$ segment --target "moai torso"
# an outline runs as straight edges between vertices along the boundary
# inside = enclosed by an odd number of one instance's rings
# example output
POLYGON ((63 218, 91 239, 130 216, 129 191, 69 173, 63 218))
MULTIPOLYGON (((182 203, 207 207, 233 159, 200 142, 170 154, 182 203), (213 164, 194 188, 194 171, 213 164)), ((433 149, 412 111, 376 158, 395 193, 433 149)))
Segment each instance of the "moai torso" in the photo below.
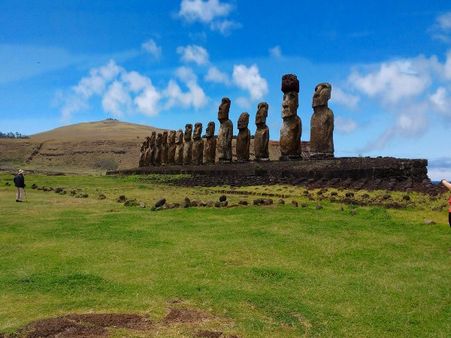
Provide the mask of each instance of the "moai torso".
POLYGON ((162 133, 158 133, 156 138, 155 147, 154 165, 161 165, 162 161, 162 147, 163 137, 162 133))
POLYGON ((147 147, 145 158, 145 162, 146 166, 154 165, 155 145, 156 136, 156 132, 152 132, 150 137, 149 140, 148 149, 147 147))
POLYGON ((258 110, 256 116, 256 125, 257 127, 254 139, 254 148, 255 160, 260 161, 269 160, 269 129, 266 124, 266 120, 268 113, 268 105, 265 101, 258 104, 258 110))
POLYGON ((183 131, 180 129, 179 129, 176 134, 176 138, 175 142, 176 146, 175 155, 175 164, 180 165, 184 164, 183 163, 183 151, 184 147, 183 140, 183 131))
POLYGON ((203 163, 203 152, 204 146, 202 138, 202 124, 200 123, 196 123, 194 127, 193 140, 192 162, 193 164, 198 165, 202 165, 203 163))
POLYGON ((175 158, 176 146, 175 142, 176 136, 176 132, 175 130, 171 130, 168 135, 168 153, 167 162, 170 166, 171 165, 175 164, 175 158))
POLYGON ((162 144, 161 149, 162 149, 161 156, 161 160, 162 164, 167 165, 168 161, 168 132, 166 131, 163 132, 162 140, 162 144))
POLYGON ((299 159, 301 154, 301 143, 302 125, 301 120, 297 114, 298 104, 299 82, 296 76, 292 74, 287 74, 282 77, 282 90, 284 94, 282 108, 282 115, 283 121, 280 133, 280 149, 281 153, 280 160, 299 159))
POLYGON ((206 131, 206 138, 204 148, 204 155, 205 163, 209 164, 213 164, 215 163, 216 151, 216 139, 214 134, 215 132, 215 123, 211 121, 210 123, 209 121, 206 131))
POLYGON ((229 112, 231 101, 227 98, 223 98, 220 106, 218 112, 218 119, 220 123, 220 127, 218 135, 217 144, 217 149, 219 161, 224 163, 232 161, 232 149, 233 129, 233 125, 229 118, 229 112))
POLYGON ((145 160, 146 152, 149 142, 150 137, 146 137, 146 139, 143 143, 141 147, 140 152, 139 167, 144 167, 145 165, 145 160))
POLYGON ((310 149, 310 154, 311 158, 323 159, 324 158, 330 158, 334 156, 333 132, 334 128, 334 116, 332 111, 328 107, 328 101, 331 96, 331 85, 327 83, 320 83, 315 88, 315 92, 313 96, 312 105, 314 112, 311 118, 310 149))
POLYGON ((187 165, 191 164, 192 158, 192 124, 186 124, 185 129, 184 137, 183 156, 183 165, 187 165))
POLYGON ((249 161, 249 157, 250 143, 251 136, 250 132, 248 128, 249 120, 249 114, 245 112, 240 115, 238 122, 238 126, 239 132, 237 136, 236 147, 236 152, 237 160, 242 162, 249 161))

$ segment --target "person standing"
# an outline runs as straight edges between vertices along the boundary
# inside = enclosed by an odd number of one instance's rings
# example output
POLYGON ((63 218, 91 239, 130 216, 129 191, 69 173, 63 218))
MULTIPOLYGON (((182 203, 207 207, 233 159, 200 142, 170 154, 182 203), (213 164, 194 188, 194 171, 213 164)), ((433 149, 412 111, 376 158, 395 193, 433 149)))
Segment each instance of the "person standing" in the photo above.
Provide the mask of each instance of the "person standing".
MULTIPOLYGON (((449 206, 448 213, 448 217, 450 228, 451 226, 451 197, 450 195, 448 202, 449 206)), ((441 182, 442 185, 446 187, 450 192, 451 190, 451 183, 444 179, 442 179, 441 182)))
POLYGON ((17 190, 16 195, 16 202, 23 202, 24 196, 25 190, 24 192, 25 186, 25 182, 24 173, 22 169, 19 169, 18 173, 15 175, 14 179, 14 183, 16 187, 17 190))

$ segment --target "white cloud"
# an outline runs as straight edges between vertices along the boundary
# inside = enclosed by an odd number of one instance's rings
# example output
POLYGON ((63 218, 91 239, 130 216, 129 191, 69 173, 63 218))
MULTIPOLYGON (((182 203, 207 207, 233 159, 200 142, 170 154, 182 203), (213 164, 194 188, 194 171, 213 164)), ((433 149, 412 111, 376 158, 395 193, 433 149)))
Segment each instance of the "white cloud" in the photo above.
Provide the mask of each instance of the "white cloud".
POLYGON ((226 19, 233 9, 232 5, 218 0, 182 0, 178 14, 179 17, 190 23, 199 22, 210 25, 210 29, 218 31, 224 34, 228 34, 232 29, 240 27, 240 24, 231 20, 226 19))
POLYGON ((444 67, 444 72, 445 78, 451 80, 451 51, 450 49, 447 53, 447 56, 446 61, 444 67))
POLYGON ((430 33, 432 33, 432 37, 443 42, 447 43, 451 42, 451 12, 446 12, 436 17, 435 24, 429 29, 430 33))
POLYGON ((162 48, 156 44, 156 43, 153 39, 149 39, 149 40, 145 42, 142 44, 142 48, 147 52, 154 58, 158 60, 159 59, 161 58, 162 52, 162 48))
POLYGON ((447 89, 443 87, 439 87, 433 94, 429 96, 429 98, 435 109, 441 113, 446 115, 451 116, 451 97, 448 93, 447 89))
POLYGON ((207 74, 205 75, 204 80, 208 82, 221 83, 226 85, 230 84, 230 80, 228 75, 225 73, 221 71, 216 67, 212 66, 208 70, 207 74))
POLYGON ((358 125, 354 120, 345 118, 339 116, 335 118, 335 127, 339 133, 340 132, 346 134, 352 133, 353 131, 357 129, 358 125))
POLYGON ((234 65, 233 72, 233 80, 236 85, 240 88, 248 91, 252 100, 257 100, 261 98, 268 93, 268 85, 266 80, 260 75, 258 67, 254 64, 249 67, 241 64, 239 65, 234 65))
POLYGON ((187 63, 192 62, 201 65, 207 64, 209 61, 209 57, 208 53, 206 49, 200 46, 196 45, 188 45, 186 46, 181 46, 177 47, 177 53, 181 55, 181 59, 182 61, 187 63))
POLYGON ((88 109, 92 99, 99 98, 103 109, 106 113, 118 116, 137 113, 152 116, 158 114, 161 110, 179 106, 186 108, 192 107, 197 109, 206 105, 208 98, 197 82, 197 78, 192 69, 185 67, 177 68, 176 77, 186 86, 187 90, 183 91, 174 79, 170 80, 166 90, 160 91, 154 87, 150 78, 135 71, 129 71, 119 66, 112 60, 103 66, 91 69, 88 76, 84 77, 66 93, 60 91, 56 93, 55 99, 64 119, 68 119, 76 112, 88 109))
POLYGON ((445 31, 451 31, 451 12, 447 12, 443 14, 438 16, 436 21, 440 29, 444 30, 445 31))
POLYGON ((341 88, 337 87, 333 87, 332 91, 331 100, 331 101, 340 105, 342 105, 351 109, 355 109, 356 108, 358 104, 360 99, 358 96, 354 95, 344 92, 341 88))
POLYGON ((282 55, 281 47, 277 45, 272 48, 269 49, 269 53, 272 58, 279 59, 283 56, 282 55))
POLYGON ((413 59, 403 59, 389 62, 385 62, 379 65, 377 69, 366 74, 362 74, 358 71, 354 70, 348 78, 350 84, 357 90, 371 97, 379 97, 385 102, 390 104, 398 102, 407 98, 416 96, 424 91, 430 83, 430 76, 428 72, 421 71, 420 64, 413 59))

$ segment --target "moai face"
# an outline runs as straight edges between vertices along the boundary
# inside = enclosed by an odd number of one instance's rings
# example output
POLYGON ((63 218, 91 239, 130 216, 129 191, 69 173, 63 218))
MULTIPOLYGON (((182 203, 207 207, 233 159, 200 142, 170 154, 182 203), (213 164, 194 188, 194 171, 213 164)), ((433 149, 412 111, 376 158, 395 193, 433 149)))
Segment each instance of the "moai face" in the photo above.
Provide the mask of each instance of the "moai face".
POLYGON ((248 128, 249 120, 249 114, 247 112, 243 112, 240 116, 238 120, 237 126, 238 124, 238 129, 244 129, 248 128))
POLYGON ((320 83, 315 87, 315 91, 313 96, 312 105, 313 109, 314 107, 323 106, 327 106, 328 102, 331 97, 331 92, 332 86, 328 83, 320 83))
POLYGON ((150 143, 152 146, 155 142, 156 138, 156 133, 155 131, 151 133, 150 139, 150 143))
POLYGON ((256 115, 256 119, 255 121, 256 125, 264 125, 266 124, 266 120, 268 113, 268 109, 269 107, 267 103, 266 102, 262 102, 258 104, 258 109, 256 115))
POLYGON ((168 138, 168 132, 166 131, 164 131, 162 135, 162 140, 163 144, 167 144, 168 138))
POLYGON ((192 124, 186 124, 185 127, 184 140, 187 141, 191 141, 192 133, 192 128, 193 128, 192 124))
POLYGON ((207 126, 206 131, 206 137, 209 138, 214 137, 215 129, 215 123, 212 121, 210 121, 207 126))
POLYGON ((194 127, 194 130, 193 139, 197 140, 201 139, 202 129, 202 123, 196 123, 194 127))
POLYGON ((180 129, 179 129, 176 134, 176 138, 175 143, 177 144, 181 144, 183 141, 183 131, 180 129))
POLYGON ((229 98, 225 97, 221 99, 222 100, 218 110, 218 120, 222 122, 223 121, 225 121, 229 119, 229 113, 231 102, 229 98))
POLYGON ((176 131, 175 130, 171 130, 168 135, 168 143, 170 144, 174 144, 175 142, 176 135, 176 131))
POLYGON ((287 74, 282 77, 282 84, 281 88, 283 93, 284 93, 282 107, 282 118, 285 118, 297 115, 298 104, 299 82, 295 74, 287 74))
POLYGON ((158 133, 156 139, 156 145, 158 146, 162 144, 163 139, 163 135, 162 133, 158 133))

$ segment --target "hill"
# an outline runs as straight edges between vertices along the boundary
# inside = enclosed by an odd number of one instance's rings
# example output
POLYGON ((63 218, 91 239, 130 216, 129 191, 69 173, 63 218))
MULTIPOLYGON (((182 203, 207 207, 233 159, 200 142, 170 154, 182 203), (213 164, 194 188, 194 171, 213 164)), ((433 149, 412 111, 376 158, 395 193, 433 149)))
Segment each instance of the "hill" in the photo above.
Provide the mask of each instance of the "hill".
POLYGON ((28 139, 0 139, 0 166, 5 167, 11 167, 24 166, 28 168, 52 171, 83 171, 96 169, 101 170, 119 168, 127 168, 135 166, 138 160, 140 146, 145 138, 153 131, 160 131, 161 129, 148 126, 124 122, 112 119, 107 119, 102 121, 82 123, 65 126, 33 135, 28 139))

